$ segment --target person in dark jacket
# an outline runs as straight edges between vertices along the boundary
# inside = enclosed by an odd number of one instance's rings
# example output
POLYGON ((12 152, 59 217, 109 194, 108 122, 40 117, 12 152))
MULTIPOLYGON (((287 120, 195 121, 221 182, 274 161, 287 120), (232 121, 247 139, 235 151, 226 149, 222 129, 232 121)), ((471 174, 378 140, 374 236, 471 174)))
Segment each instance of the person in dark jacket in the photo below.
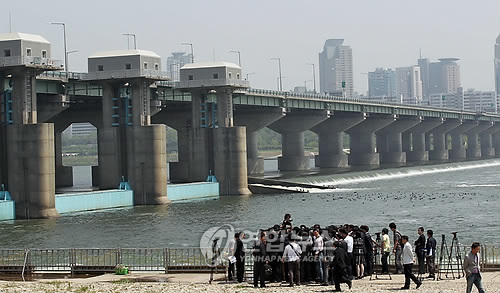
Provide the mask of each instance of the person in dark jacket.
POLYGON ((428 240, 427 238, 426 249, 426 257, 427 269, 429 274, 427 278, 431 278, 434 279, 435 277, 435 259, 437 242, 433 236, 433 230, 428 230, 427 232, 428 240))
POLYGON ((235 249, 234 255, 236 258, 236 264, 237 280, 239 283, 243 282, 245 258, 245 254, 244 247, 243 243, 241 239, 246 235, 242 232, 235 234, 236 243, 235 244, 236 248, 235 249))
POLYGON ((425 251, 424 253, 425 245, 424 227, 419 227, 417 232, 419 236, 417 240, 414 242, 415 248, 415 250, 417 257, 419 269, 419 274, 422 275, 425 273, 425 251))
POLYGON ((376 244, 373 240, 369 232, 369 227, 365 225, 361 225, 363 226, 360 226, 361 231, 363 232, 365 237, 364 241, 365 247, 365 271, 364 275, 369 277, 372 273, 373 269, 373 245, 376 244))
POLYGON ((333 259, 332 263, 333 269, 333 276, 334 280, 335 288, 334 292, 341 292, 340 283, 344 283, 348 284, 350 290, 352 286, 352 281, 348 273, 348 267, 350 264, 348 260, 348 256, 346 251, 344 250, 343 246, 340 241, 335 241, 333 245, 335 249, 333 255, 333 259))
POLYGON ((254 245, 254 249, 253 253, 254 257, 254 270, 253 274, 254 278, 254 287, 258 288, 259 279, 260 281, 260 286, 265 288, 265 270, 264 266, 268 261, 266 249, 267 244, 266 239, 266 232, 262 231, 260 234, 260 238, 254 245))

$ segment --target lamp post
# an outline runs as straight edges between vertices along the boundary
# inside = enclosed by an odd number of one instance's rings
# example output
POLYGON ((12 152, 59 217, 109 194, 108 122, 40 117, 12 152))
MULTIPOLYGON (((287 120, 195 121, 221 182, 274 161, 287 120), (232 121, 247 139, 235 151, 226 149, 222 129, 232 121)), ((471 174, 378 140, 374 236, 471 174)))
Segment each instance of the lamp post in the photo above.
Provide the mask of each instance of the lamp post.
POLYGON ((247 72, 246 77, 247 82, 249 79, 249 75, 255 74, 255 72, 250 72, 252 73, 248 73, 247 72))
POLYGON ((181 43, 181 45, 186 45, 190 46, 191 50, 191 63, 194 63, 194 55, 193 44, 191 43, 181 43))
POLYGON ((308 82, 312 82, 314 80, 305 80, 304 83, 305 92, 307 92, 307 84, 308 82))
POLYGON ((315 94, 316 92, 316 86, 315 71, 315 64, 313 63, 308 63, 305 65, 311 65, 313 70, 313 90, 315 94))
POLYGON ((238 64, 241 68, 241 55, 240 51, 234 50, 230 50, 232 51, 228 51, 232 53, 237 53, 238 55, 238 64))
POLYGON ((61 25, 63 26, 63 30, 64 46, 65 61, 64 66, 66 72, 68 72, 67 63, 67 49, 66 32, 65 23, 63 22, 52 22, 49 24, 56 25, 61 25))
MULTIPOLYGON (((73 51, 68 51, 66 54, 66 63, 69 58, 68 57, 69 54, 79 52, 79 50, 71 50, 73 51)), ((66 64, 66 72, 69 72, 69 64, 66 64)))
POLYGON ((281 66, 281 61, 279 57, 275 57, 277 58, 272 58, 269 60, 276 60, 278 61, 279 69, 279 91, 282 91, 282 83, 281 66))
MULTIPOLYGON (((137 49, 136 42, 136 35, 131 33, 125 33, 121 34, 128 37, 133 36, 134 42, 134 49, 137 49)), ((130 49, 129 44, 129 37, 128 39, 128 43, 127 41, 128 49, 130 49)))

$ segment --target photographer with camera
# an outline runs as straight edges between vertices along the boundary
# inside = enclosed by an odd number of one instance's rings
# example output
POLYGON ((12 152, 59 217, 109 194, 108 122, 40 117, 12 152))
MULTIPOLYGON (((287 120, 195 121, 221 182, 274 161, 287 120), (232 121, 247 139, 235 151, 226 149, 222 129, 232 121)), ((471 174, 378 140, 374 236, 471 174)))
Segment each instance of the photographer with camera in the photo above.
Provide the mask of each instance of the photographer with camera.
POLYGON ((281 225, 281 228, 284 229, 293 229, 292 221, 294 221, 291 218, 291 214, 288 214, 288 213, 284 215, 284 219, 281 225))

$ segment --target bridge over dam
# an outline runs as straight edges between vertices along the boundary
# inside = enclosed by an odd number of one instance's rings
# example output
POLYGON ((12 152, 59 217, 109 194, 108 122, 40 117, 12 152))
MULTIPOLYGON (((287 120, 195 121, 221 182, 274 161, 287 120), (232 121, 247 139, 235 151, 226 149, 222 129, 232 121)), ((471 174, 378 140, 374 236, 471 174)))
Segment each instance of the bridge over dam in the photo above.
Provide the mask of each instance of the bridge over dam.
MULTIPOLYGON (((416 105, 396 104, 323 95, 301 94, 249 88, 249 82, 241 78, 241 68, 234 64, 222 62, 188 64, 181 69, 181 82, 170 82, 161 71, 161 58, 153 52, 142 50, 113 51, 97 53, 88 59, 89 73, 65 72, 55 60, 50 59, 46 49, 45 55, 0 57, 0 183, 5 185, 16 202, 16 217, 23 218, 28 213, 31 218, 48 218, 57 216, 54 206, 55 188, 72 185, 72 169, 62 164, 61 134, 71 123, 88 122, 98 129, 98 166, 93 166, 92 184, 102 190, 117 188, 124 177, 134 192, 134 205, 164 204, 168 202, 167 188, 166 125, 175 129, 178 136, 178 162, 171 162, 169 173, 172 182, 203 182, 211 173, 219 180, 221 196, 249 194, 248 175, 262 175, 265 169, 257 145, 257 132, 265 126, 282 135, 282 155, 277 159, 280 171, 304 171, 310 168, 310 157, 304 154, 304 131, 312 130, 319 137, 319 153, 315 158, 315 166, 322 168, 343 168, 349 166, 377 166, 382 164, 473 159, 500 157, 500 115, 495 113, 481 113, 416 105), (344 134, 349 134, 349 155, 344 152, 344 134)), ((33 48, 46 43, 35 37, 26 37, 33 48)), ((0 39, 0 49, 7 40, 0 39)))

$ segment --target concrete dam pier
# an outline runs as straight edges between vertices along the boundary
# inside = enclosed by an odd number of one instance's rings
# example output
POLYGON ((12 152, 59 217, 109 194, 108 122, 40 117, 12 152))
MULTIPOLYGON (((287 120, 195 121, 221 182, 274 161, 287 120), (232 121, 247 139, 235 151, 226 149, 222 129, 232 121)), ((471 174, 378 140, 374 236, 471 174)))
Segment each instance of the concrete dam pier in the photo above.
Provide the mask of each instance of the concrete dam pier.
POLYGON ((114 189, 126 182, 133 192, 133 205, 156 205, 168 203, 167 176, 169 171, 171 182, 184 183, 204 181, 214 175, 218 182, 220 195, 243 195, 251 193, 248 187, 248 176, 264 175, 264 162, 258 151, 257 131, 267 127, 282 135, 282 155, 278 159, 279 171, 306 171, 310 169, 310 158, 304 155, 304 131, 312 130, 319 137, 319 153, 315 158, 315 166, 322 168, 344 168, 350 166, 369 166, 375 168, 381 164, 404 164, 414 162, 478 159, 500 157, 500 115, 495 113, 480 113, 451 109, 370 101, 323 95, 252 89, 237 65, 225 62, 193 63, 180 68, 180 83, 172 83, 161 70, 162 59, 155 52, 144 50, 128 50, 100 52, 88 57, 88 73, 65 72, 61 62, 51 59, 50 43, 41 36, 18 33, 0 34, 0 122, 0 180, 14 200, 16 219, 57 217, 55 188, 73 186, 72 168, 62 164, 62 132, 73 123, 89 122, 98 129, 98 165, 92 168, 92 183, 100 190, 114 189), (178 162, 171 162, 167 171, 166 125, 176 130, 178 138, 178 162), (346 133, 350 139, 350 154, 344 153, 346 133))

